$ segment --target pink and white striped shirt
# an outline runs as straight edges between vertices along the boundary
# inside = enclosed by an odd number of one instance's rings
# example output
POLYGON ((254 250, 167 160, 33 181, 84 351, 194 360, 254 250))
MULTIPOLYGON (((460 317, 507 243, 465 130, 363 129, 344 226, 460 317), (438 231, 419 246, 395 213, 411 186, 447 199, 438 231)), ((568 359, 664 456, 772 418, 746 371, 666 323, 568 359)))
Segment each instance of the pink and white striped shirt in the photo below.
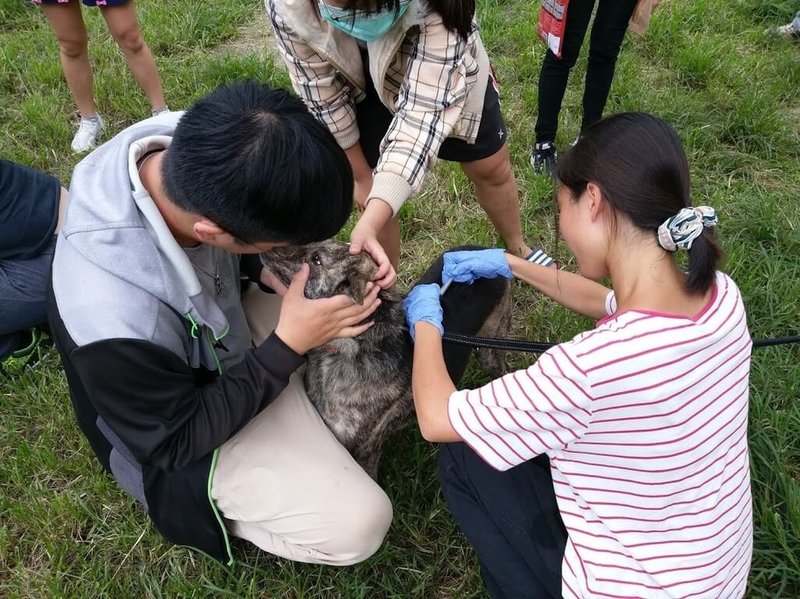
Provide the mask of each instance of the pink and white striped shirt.
POLYGON ((550 457, 555 493, 568 536, 562 568, 563 597, 654 598, 732 598, 744 595, 752 552, 752 513, 747 440, 748 388, 751 342, 739 289, 728 276, 717 272, 714 292, 707 306, 693 318, 641 311, 624 312, 601 320, 595 328, 549 350, 529 368, 506 375, 477 390, 458 391, 449 398, 449 416, 454 429, 490 465, 503 471, 545 452, 550 457))

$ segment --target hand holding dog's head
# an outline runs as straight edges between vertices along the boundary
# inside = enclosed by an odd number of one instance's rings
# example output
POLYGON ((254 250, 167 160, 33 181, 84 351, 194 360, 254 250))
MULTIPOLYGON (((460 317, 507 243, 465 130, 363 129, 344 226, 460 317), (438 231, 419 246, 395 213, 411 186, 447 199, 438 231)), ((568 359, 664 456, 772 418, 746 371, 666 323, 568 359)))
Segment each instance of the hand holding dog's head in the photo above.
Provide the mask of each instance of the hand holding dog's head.
POLYGON ((351 254, 347 243, 329 240, 300 246, 287 246, 273 249, 260 255, 262 264, 270 271, 279 282, 288 287, 292 279, 304 263, 309 265, 309 276, 304 292, 308 299, 323 298, 341 294, 347 295, 356 303, 362 303, 367 290, 367 285, 372 279, 376 266, 367 253, 351 254))

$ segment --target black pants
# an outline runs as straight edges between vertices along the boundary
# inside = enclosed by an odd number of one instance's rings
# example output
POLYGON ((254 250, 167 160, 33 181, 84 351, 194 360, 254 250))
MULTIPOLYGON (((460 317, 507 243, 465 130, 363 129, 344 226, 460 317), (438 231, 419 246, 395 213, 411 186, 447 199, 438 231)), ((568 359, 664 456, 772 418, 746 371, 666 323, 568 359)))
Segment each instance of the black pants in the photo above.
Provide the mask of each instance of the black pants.
POLYGON ((459 526, 475 549, 489 594, 495 599, 540 599, 561 597, 561 568, 567 536, 556 502, 548 457, 543 455, 504 472, 496 471, 488 465, 463 442, 440 445, 439 458, 440 477, 444 495, 459 526))
MULTIPOLYGON (((582 130, 601 118, 609 93, 619 52, 636 0, 600 0, 592 27, 583 99, 583 109, 582 130)), ((538 115, 535 127, 536 142, 555 142, 558 125, 558 118, 570 71, 575 64, 579 54, 596 0, 569 0, 566 24, 562 46, 562 56, 560 60, 548 49, 542 64, 538 86, 538 115)))

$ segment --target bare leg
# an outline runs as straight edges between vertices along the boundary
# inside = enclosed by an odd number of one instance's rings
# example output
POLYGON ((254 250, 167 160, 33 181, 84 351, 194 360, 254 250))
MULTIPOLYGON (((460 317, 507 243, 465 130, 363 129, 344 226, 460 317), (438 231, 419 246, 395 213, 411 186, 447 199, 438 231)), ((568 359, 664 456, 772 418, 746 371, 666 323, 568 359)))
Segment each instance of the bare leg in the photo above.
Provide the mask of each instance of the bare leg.
POLYGON ((401 236, 399 222, 396 217, 391 219, 377 236, 378 241, 386 253, 393 267, 397 270, 399 260, 401 236))
POLYGON ((80 114, 85 118, 94 116, 97 112, 92 90, 92 72, 88 56, 88 41, 87 32, 82 17, 80 5, 78 0, 73 0, 65 4, 42 4, 41 8, 52 28, 59 45, 60 58, 64 75, 80 114))
POLYGON ((134 2, 132 0, 121 5, 101 7, 101 11, 110 32, 124 54, 130 70, 144 92, 150 103, 153 110, 160 110, 165 108, 165 104, 161 82, 154 59, 142 36, 137 20, 134 2))
POLYGON ((462 169, 475 186, 477 200, 488 216, 509 252, 521 257, 526 257, 531 251, 523 239, 521 224, 518 192, 510 161, 507 145, 504 144, 500 150, 490 157, 461 164, 462 169))

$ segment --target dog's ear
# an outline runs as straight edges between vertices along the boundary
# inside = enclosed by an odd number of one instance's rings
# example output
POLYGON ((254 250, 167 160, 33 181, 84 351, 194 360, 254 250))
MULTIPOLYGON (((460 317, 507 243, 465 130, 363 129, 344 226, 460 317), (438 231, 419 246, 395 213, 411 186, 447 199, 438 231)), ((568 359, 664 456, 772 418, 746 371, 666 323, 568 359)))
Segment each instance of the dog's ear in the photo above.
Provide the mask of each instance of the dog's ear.
POLYGON ((336 289, 336 294, 345 294, 355 303, 360 304, 363 302, 368 280, 363 273, 357 268, 349 268, 346 277, 336 289))

